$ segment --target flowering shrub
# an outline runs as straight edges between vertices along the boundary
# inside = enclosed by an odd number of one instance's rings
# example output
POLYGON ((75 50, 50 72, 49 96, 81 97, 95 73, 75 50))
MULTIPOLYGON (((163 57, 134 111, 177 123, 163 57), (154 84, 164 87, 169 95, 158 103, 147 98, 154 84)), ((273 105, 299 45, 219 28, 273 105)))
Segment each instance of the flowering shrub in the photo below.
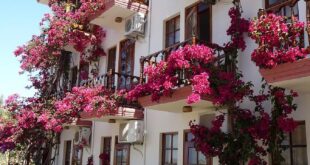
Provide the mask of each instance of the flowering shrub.
POLYGON ((267 152, 273 154, 275 158, 272 163, 280 162, 283 160, 281 153, 284 149, 279 147, 284 139, 284 133, 292 132, 297 125, 296 121, 288 116, 297 108, 292 99, 297 96, 295 92, 287 93, 284 89, 278 88, 270 88, 267 94, 264 94, 255 96, 251 94, 244 95, 254 102, 256 106, 252 110, 240 108, 239 106, 233 106, 232 119, 235 123, 232 132, 224 132, 220 129, 224 121, 224 116, 225 114, 217 116, 212 123, 212 128, 207 128, 190 122, 191 132, 194 136, 193 142, 195 143, 196 148, 204 154, 211 157, 218 156, 221 164, 231 164, 231 162, 237 162, 250 160, 248 164, 268 164, 264 161, 263 157, 267 155, 267 152), (267 113, 265 109, 261 105, 265 102, 270 100, 273 106, 271 114, 267 113), (237 141, 233 139, 238 139, 237 141))
MULTIPOLYGON (((76 87, 70 92, 66 93, 64 98, 57 101, 50 95, 59 77, 54 78, 51 70, 59 68, 61 51, 68 45, 72 45, 81 55, 82 62, 96 59, 104 54, 101 44, 106 33, 98 26, 89 26, 90 18, 104 8, 104 0, 82 0, 79 7, 67 3, 60 0, 50 0, 49 4, 55 14, 52 16, 46 14, 41 23, 42 29, 42 35, 34 36, 29 44, 19 47, 14 53, 22 58, 21 67, 24 71, 38 71, 39 73, 31 78, 34 87, 39 89, 38 97, 23 99, 14 94, 6 101, 7 107, 11 114, 13 120, 0 127, 0 150, 4 152, 18 147, 22 150, 27 150, 27 156, 33 158, 41 153, 43 145, 54 146, 57 135, 62 131, 62 125, 70 122, 79 117, 80 112, 94 112, 98 115, 112 114, 117 112, 118 107, 125 102, 132 101, 145 94, 152 94, 152 101, 158 101, 161 96, 168 96, 172 94, 173 90, 180 85, 192 85, 192 93, 188 96, 187 104, 198 103, 203 96, 212 96, 213 105, 226 107, 228 112, 220 115, 215 118, 210 128, 190 123, 191 133, 195 136, 193 141, 197 149, 207 156, 218 156, 221 164, 228 164, 232 165, 246 162, 250 165, 266 164, 264 158, 269 151, 273 156, 273 163, 278 164, 283 160, 281 153, 283 149, 279 147, 284 139, 284 134, 293 131, 297 124, 289 115, 298 108, 292 101, 298 95, 293 92, 288 93, 283 89, 269 87, 267 93, 264 86, 260 95, 253 95, 252 84, 241 80, 242 74, 238 72, 237 64, 238 50, 246 49, 246 44, 243 38, 243 33, 249 31, 249 22, 241 17, 240 7, 237 2, 235 7, 228 12, 231 19, 231 25, 227 31, 227 35, 232 39, 222 47, 218 46, 215 48, 224 50, 225 59, 216 58, 214 49, 201 45, 188 45, 171 53, 166 61, 162 61, 157 64, 145 68, 145 74, 147 78, 147 83, 139 85, 129 92, 123 91, 114 92, 101 86, 92 88, 84 87, 76 87), (251 109, 246 109, 239 106, 244 99, 251 101, 256 105, 251 109), (221 128, 227 117, 231 120, 229 131, 224 133, 221 128), (272 104, 271 114, 267 112, 263 105, 267 100, 272 104), (218 62, 215 66, 214 62, 218 62)), ((298 39, 302 33, 304 25, 293 19, 293 24, 287 24, 283 18, 271 14, 263 16, 251 22, 249 35, 261 45, 252 54, 253 61, 262 68, 270 68, 281 63, 294 61, 305 56, 305 52, 299 47, 302 41, 298 39)), ((100 155, 100 159, 108 161, 107 157, 104 153, 100 155)), ((93 164, 93 157, 90 156, 87 164, 93 164)), ((55 75, 61 75, 59 70, 55 75)))
MULTIPOLYGON (((82 63, 96 60, 101 56, 106 55, 101 46, 106 34, 101 27, 94 25, 90 25, 91 18, 103 9, 105 1, 101 0, 81 0, 80 6, 71 6, 68 11, 68 3, 60 0, 50 0, 49 4, 53 12, 52 15, 46 14, 40 23, 42 33, 33 37, 27 44, 19 47, 14 52, 15 56, 20 57, 22 73, 25 71, 31 73, 30 79, 33 87, 37 89, 36 97, 22 98, 16 95, 10 96, 6 102, 6 106, 13 121, 8 121, 0 120, 4 123, 0 127, 0 150, 3 152, 15 149, 25 152, 25 162, 39 162, 46 161, 41 159, 43 149, 50 151, 57 142, 57 136, 62 130, 62 126, 71 122, 74 118, 79 117, 75 110, 62 112, 57 110, 54 104, 57 100, 50 95, 55 93, 56 81, 60 81, 60 76, 65 72, 62 63, 62 52, 66 46, 71 45, 80 53, 82 63)), ((92 100, 93 104, 103 98, 96 96, 97 100, 92 100)))
POLYGON ((172 89, 176 87, 182 81, 187 81, 185 80, 179 80, 179 72, 185 69, 187 73, 180 73, 182 74, 191 75, 195 75, 193 77, 189 76, 188 79, 191 81, 188 83, 193 83, 193 93, 188 99, 188 103, 194 103, 199 101, 201 95, 210 94, 211 90, 209 85, 208 74, 208 69, 206 66, 210 64, 214 61, 214 53, 212 49, 208 47, 201 45, 186 45, 185 47, 175 51, 170 54, 167 61, 168 62, 162 61, 155 66, 148 66, 145 70, 145 74, 148 79, 147 84, 139 85, 127 94, 129 99, 134 99, 146 93, 147 92, 152 94, 152 100, 155 101, 159 100, 160 96, 164 95, 168 96, 172 93, 172 89))
POLYGON ((243 18, 241 18, 241 13, 238 7, 234 7, 230 9, 228 13, 231 19, 231 24, 227 31, 227 35, 231 36, 231 41, 225 44, 226 45, 226 49, 232 49, 237 48, 243 51, 246 47, 246 44, 243 37, 243 34, 248 32, 250 23, 249 21, 243 18))
POLYGON ((86 87, 73 87, 72 92, 68 92, 65 97, 61 100, 57 101, 55 104, 57 114, 65 116, 73 119, 79 116, 80 112, 89 112, 87 113, 96 112, 99 116, 108 114, 109 115, 114 114, 118 112, 118 107, 123 103, 125 95, 126 95, 125 91, 121 91, 115 92, 102 86, 92 88, 86 87))
MULTIPOLYGON (((297 109, 297 105, 293 103, 293 98, 298 95, 294 92, 287 93, 284 89, 275 87, 269 87, 267 93, 265 91, 266 84, 262 86, 262 91, 260 95, 253 95, 252 86, 250 82, 246 83, 241 80, 242 74, 236 72, 236 66, 229 67, 223 66, 224 70, 217 70, 209 69, 208 76, 204 76, 205 79, 198 79, 202 77, 199 73, 196 78, 200 82, 210 87, 212 97, 215 105, 227 107, 228 112, 218 116, 214 120, 210 128, 190 123, 191 132, 194 136, 193 141, 197 150, 210 157, 218 156, 221 164, 237 165, 246 162, 250 165, 263 164, 268 164, 264 159, 269 152, 272 156, 272 160, 273 164, 280 164, 284 159, 281 155, 283 148, 280 147, 284 139, 284 134, 293 131, 297 125, 293 118, 290 117, 291 113, 297 109), (253 109, 244 109, 239 106, 244 99, 254 102, 255 106, 253 109), (221 130, 225 116, 230 119, 228 133, 221 130), (272 106, 271 113, 262 105, 269 100, 272 106), (208 77, 208 82, 203 81, 208 77)), ((254 51, 252 58, 259 67, 272 67, 279 63, 290 62, 304 57, 305 53, 299 46, 301 41, 297 39, 303 33, 303 24, 293 19, 293 24, 289 25, 285 23, 283 18, 273 15, 263 16, 257 21, 253 21, 250 28, 251 32, 251 37, 261 44, 259 48, 254 51), (257 50, 273 56, 273 59, 263 54, 255 54, 257 50)), ((225 47, 226 54, 230 55, 230 59, 226 65, 231 66, 236 61, 238 49, 242 50, 246 47, 242 44, 229 44, 236 43, 236 39, 242 41, 242 33, 239 33, 231 26, 226 34, 231 34, 231 40, 225 47), (237 33, 230 33, 234 31, 237 33)), ((229 12, 233 22, 243 22, 238 12, 233 9, 229 12)), ((200 98, 195 92, 190 101, 194 102, 200 98)), ((245 25, 242 31, 247 32, 245 25)), ((197 91, 204 90, 199 87, 197 91)))
POLYGON ((252 60, 261 68, 272 68, 281 63, 293 62, 299 59, 304 58, 307 52, 303 49, 301 47, 303 41, 302 37, 304 32, 304 23, 300 22, 294 17, 292 19, 292 23, 287 23, 285 18, 282 16, 278 16, 274 14, 269 14, 267 15, 263 15, 259 18, 251 21, 250 30, 249 36, 259 44, 259 47, 254 50, 252 54, 252 60))
POLYGON ((110 163, 110 155, 108 153, 104 152, 100 154, 99 157, 102 163, 102 165, 109 165, 110 163))

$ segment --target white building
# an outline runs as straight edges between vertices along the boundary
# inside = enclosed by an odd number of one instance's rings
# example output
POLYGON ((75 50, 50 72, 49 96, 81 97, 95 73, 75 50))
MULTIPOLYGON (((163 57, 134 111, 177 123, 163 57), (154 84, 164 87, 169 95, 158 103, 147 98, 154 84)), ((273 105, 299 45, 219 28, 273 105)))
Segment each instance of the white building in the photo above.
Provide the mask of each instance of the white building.
MULTIPOLYGON (((188 132, 189 122, 194 120, 199 123, 208 125, 216 113, 210 103, 206 101, 196 104, 187 112, 185 99, 190 89, 185 87, 178 91, 170 98, 163 98, 158 102, 150 102, 149 98, 143 98, 145 107, 144 111, 128 109, 121 109, 119 115, 107 116, 99 118, 90 116, 84 118, 93 122, 87 126, 91 129, 90 144, 77 154, 74 150, 75 137, 81 126, 69 126, 62 133, 60 138, 59 153, 55 163, 59 165, 68 165, 75 162, 74 155, 80 154, 79 158, 80 164, 86 165, 88 157, 92 155, 95 165, 101 165, 99 155, 104 152, 110 153, 110 164, 119 165, 168 165, 176 164, 193 165, 218 164, 217 158, 206 158, 196 151, 190 141, 191 136, 188 132), (120 139, 120 132, 124 131, 124 124, 133 119, 140 120, 144 126, 143 132, 144 137, 141 143, 122 143, 120 139)), ((226 31, 230 24, 230 19, 227 13, 233 5, 231 0, 217 0, 215 5, 207 5, 197 0, 149 0, 147 5, 140 3, 135 3, 128 5, 130 0, 111 0, 114 2, 108 4, 106 8, 92 23, 102 26, 107 32, 107 37, 103 45, 108 56, 100 58, 99 67, 100 75, 107 73, 111 69, 116 72, 140 77, 140 57, 157 53, 160 60, 160 55, 169 52, 168 47, 190 39, 194 30, 199 39, 222 45, 229 40, 226 31), (145 24, 145 30, 135 29, 143 35, 124 32, 130 25, 127 20, 135 17, 138 23, 145 24), (136 18, 140 18, 138 13, 145 14, 146 24, 136 18)), ((310 142, 310 126, 310 112, 308 108, 310 104, 310 61, 306 59, 278 67, 267 73, 266 79, 273 84, 298 91, 300 96, 297 100, 298 110, 294 115, 296 119, 301 120, 304 125, 299 127, 291 136, 290 148, 285 156, 288 160, 287 164, 291 164, 291 160, 297 165, 307 164, 310 160, 310 147, 306 147, 310 142)), ((293 10, 300 20, 305 22, 310 13, 307 9, 306 0, 241 0, 244 17, 248 19, 254 18, 260 8, 278 11, 289 16, 293 10)), ((250 54, 257 45, 250 39, 246 37, 247 49, 241 53, 238 64, 244 75, 245 81, 252 81, 255 86, 260 87, 262 75, 259 70, 251 60, 250 54)), ((117 87, 125 87, 132 82, 139 82, 138 78, 132 77, 114 79, 117 87)), ((77 66, 76 70, 82 70, 83 66, 78 66, 80 60, 76 57, 71 67, 77 66)), ((93 65, 84 68, 90 71, 93 65)), ((304 43, 308 45, 306 34, 304 43)), ((46 4, 44 0, 40 0, 46 4)))

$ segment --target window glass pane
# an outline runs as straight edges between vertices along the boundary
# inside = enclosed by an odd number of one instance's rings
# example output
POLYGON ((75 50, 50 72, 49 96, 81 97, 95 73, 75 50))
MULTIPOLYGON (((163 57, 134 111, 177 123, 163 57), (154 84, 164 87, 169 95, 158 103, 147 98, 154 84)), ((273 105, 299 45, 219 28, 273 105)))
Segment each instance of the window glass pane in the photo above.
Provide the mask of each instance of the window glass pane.
POLYGON ((179 30, 175 32, 175 43, 179 42, 180 40, 180 30, 179 30))
POLYGON ((285 162, 282 162, 281 165, 290 165, 290 151, 291 150, 287 149, 283 151, 282 154, 282 155, 285 160, 285 162))
POLYGON ((271 5, 278 3, 284 0, 268 0, 268 4, 271 5))
POLYGON ((309 164, 307 162, 307 148, 305 147, 300 147, 298 148, 293 148, 293 157, 294 165, 305 165, 309 164))
POLYGON ((127 162, 128 153, 126 149, 123 149, 122 162, 126 162, 125 163, 127 162))
POLYGON ((291 17, 292 13, 291 7, 289 6, 285 6, 284 9, 286 18, 287 17, 291 17))
POLYGON ((173 150, 172 161, 173 164, 176 164, 178 159, 177 157, 178 151, 179 150, 173 150))
POLYGON ((197 152, 195 148, 189 148, 188 151, 189 149, 188 154, 188 163, 191 165, 193 164, 197 164, 197 152))
POLYGON ((192 133, 187 133, 187 141, 189 142, 193 141, 191 140, 195 138, 194 137, 192 133))
POLYGON ((122 162, 122 151, 118 150, 120 151, 117 151, 117 164, 121 164, 122 162))
POLYGON ((168 35, 168 46, 170 46, 174 44, 175 43, 174 40, 174 33, 172 33, 168 35))
POLYGON ((287 134, 284 134, 284 139, 282 143, 282 145, 287 146, 289 146, 289 142, 290 144, 289 139, 289 134, 285 133, 287 134))
POLYGON ((198 12, 201 12, 207 9, 208 5, 205 3, 200 3, 198 6, 198 12))
POLYGON ((171 163, 171 150, 165 150, 165 163, 171 163))
POLYGON ((185 19, 186 29, 186 39, 188 39, 192 37, 193 35, 197 35, 197 10, 196 6, 191 8, 186 11, 187 14, 185 19))
POLYGON ((176 134, 174 135, 173 136, 173 148, 178 148, 178 135, 176 134))
POLYGON ((167 148, 171 148, 171 135, 165 135, 165 147, 167 148))
POLYGON ((178 29, 180 29, 180 17, 178 16, 175 20, 175 30, 178 29))
POLYGON ((293 145, 304 145, 308 144, 306 142, 306 132, 305 125, 299 125, 294 131, 293 133, 292 131, 292 141, 293 145))
POLYGON ((171 20, 167 21, 167 29, 168 31, 166 32, 170 33, 174 31, 174 20, 171 20))
POLYGON ((298 7, 298 3, 296 3, 293 8, 294 15, 296 16, 297 15, 298 17, 299 12, 298 7))
POLYGON ((199 165, 206 165, 207 163, 207 161, 205 155, 204 155, 200 152, 198 152, 198 159, 199 163, 198 161, 199 165))

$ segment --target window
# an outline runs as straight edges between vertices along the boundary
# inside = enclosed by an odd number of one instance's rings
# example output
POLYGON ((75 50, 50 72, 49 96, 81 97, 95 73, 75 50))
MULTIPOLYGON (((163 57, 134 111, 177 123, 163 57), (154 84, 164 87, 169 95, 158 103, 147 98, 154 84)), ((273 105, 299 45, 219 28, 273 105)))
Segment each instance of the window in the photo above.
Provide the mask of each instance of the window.
POLYGON ((299 13, 297 0, 265 0, 265 5, 268 12, 272 12, 279 15, 285 16, 290 20, 292 16, 294 16, 298 18, 298 15, 299 13))
POLYGON ((82 64, 80 65, 80 69, 79 76, 80 82, 83 81, 84 81, 88 80, 89 76, 89 64, 87 63, 82 64))
POLYGON ((176 133, 165 133, 163 134, 162 135, 162 165, 177 165, 178 157, 178 134, 176 133))
POLYGON ((76 145, 73 146, 72 162, 73 165, 82 165, 83 150, 84 149, 76 145))
MULTIPOLYGON (((115 73, 115 69, 116 55, 116 47, 114 47, 108 50, 108 61, 107 72, 109 73, 111 70, 113 74, 114 71, 115 73)), ((115 84, 115 77, 109 77, 108 77, 107 81, 107 85, 105 85, 109 88, 114 88, 115 84), (109 79, 111 78, 111 80, 109 79)))
POLYGON ((166 22, 166 26, 165 43, 165 47, 168 47, 180 42, 180 16, 177 16, 167 21, 166 22))
POLYGON ((286 135, 286 137, 283 143, 282 147, 286 149, 282 154, 282 156, 286 159, 285 162, 281 163, 284 165, 306 165, 308 164, 307 159, 307 146, 306 139, 307 141, 306 134, 305 122, 303 121, 304 122, 299 122, 299 124, 297 128, 291 133, 286 135))
POLYGON ((72 53, 68 51, 62 51, 61 54, 60 58, 60 62, 59 66, 61 70, 63 70, 59 84, 60 90, 64 90, 62 91, 67 92, 69 90, 70 86, 69 79, 69 75, 70 65, 72 53))
POLYGON ((69 140, 70 141, 65 141, 64 146, 64 152, 65 150, 64 155, 64 165, 70 165, 71 150, 71 146, 72 142, 69 140))
POLYGON ((120 43, 120 48, 119 67, 119 72, 121 75, 118 80, 118 88, 123 89, 127 89, 131 88, 131 82, 132 84, 131 78, 127 75, 133 75, 134 71, 134 60, 135 46, 135 42, 134 40, 126 39, 120 43))
POLYGON ((71 85, 70 88, 71 89, 77 85, 77 82, 78 70, 77 66, 73 67, 72 67, 70 71, 71 74, 70 79, 71 83, 69 84, 71 85))
POLYGON ((111 148, 111 142, 112 138, 110 137, 104 137, 102 140, 102 146, 103 144, 102 152, 100 156, 101 161, 102 165, 110 165, 111 148))
POLYGON ((205 159, 207 158, 200 152, 198 152, 194 146, 194 144, 192 141, 192 140, 194 137, 190 132, 186 131, 184 135, 185 135, 184 140, 184 165, 209 165, 213 164, 210 162, 213 160, 209 159, 205 159))
POLYGON ((190 39, 194 36, 198 37, 199 40, 207 42, 211 42, 211 19, 212 21, 211 15, 212 11, 211 10, 211 5, 207 5, 206 3, 199 2, 201 3, 198 3, 193 6, 186 9, 185 26, 185 35, 186 39, 190 39))
POLYGON ((110 70, 115 71, 116 54, 116 47, 109 49, 108 54, 108 68, 107 66, 108 71, 110 70))
POLYGON ((128 144, 118 143, 118 137, 116 137, 115 140, 115 158, 114 165, 129 165, 130 163, 130 144, 128 144))

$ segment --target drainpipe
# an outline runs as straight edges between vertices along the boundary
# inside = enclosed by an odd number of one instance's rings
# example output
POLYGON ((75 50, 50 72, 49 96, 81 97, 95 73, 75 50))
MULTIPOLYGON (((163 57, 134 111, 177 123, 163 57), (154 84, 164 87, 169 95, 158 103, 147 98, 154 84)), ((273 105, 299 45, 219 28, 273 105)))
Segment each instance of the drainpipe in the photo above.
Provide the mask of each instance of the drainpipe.
MULTIPOLYGON (((150 54, 151 52, 150 53, 151 39, 151 31, 152 27, 151 29, 152 23, 152 0, 149 0, 149 6, 148 19, 147 23, 148 21, 148 44, 147 53, 150 54)), ((143 164, 146 165, 146 138, 148 133, 147 130, 147 111, 148 110, 144 109, 144 135, 143 152, 143 164)))

